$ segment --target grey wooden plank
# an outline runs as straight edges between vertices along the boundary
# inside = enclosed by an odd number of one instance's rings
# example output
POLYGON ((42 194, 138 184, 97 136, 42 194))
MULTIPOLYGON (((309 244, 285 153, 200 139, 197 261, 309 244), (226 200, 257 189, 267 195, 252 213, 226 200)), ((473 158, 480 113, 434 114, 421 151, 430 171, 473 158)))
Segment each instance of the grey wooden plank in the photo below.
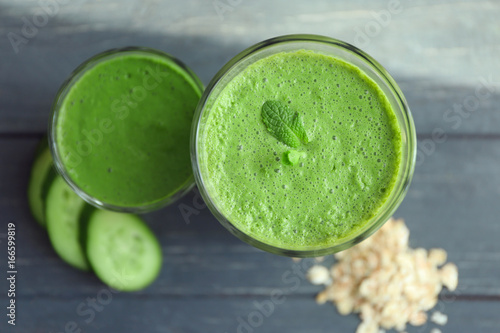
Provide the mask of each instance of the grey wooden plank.
MULTIPOLYGON (((411 244, 415 247, 443 247, 448 251, 450 260, 458 264, 460 272, 459 291, 461 295, 500 295, 500 271, 497 263, 500 259, 500 245, 498 238, 500 227, 497 220, 500 210, 497 202, 500 189, 500 175, 497 170, 500 159, 500 140, 464 140, 455 138, 438 145, 435 152, 417 167, 414 179, 407 196, 395 216, 405 218, 411 230, 411 244)), ((199 215, 192 215, 187 225, 179 209, 181 204, 197 209, 196 195, 191 193, 178 203, 164 209, 144 216, 159 237, 163 248, 164 260, 161 276, 151 287, 143 291, 140 295, 262 295, 283 284, 283 273, 295 270, 291 259, 265 253, 241 242, 223 229, 207 209, 198 209, 199 215)), ((9 162, 0 165, 0 207, 4 221, 14 220, 17 224, 19 236, 18 255, 19 268, 23 275, 31 278, 19 281, 21 294, 32 297, 68 296, 87 292, 103 284, 90 274, 79 272, 62 263, 53 251, 44 232, 30 217, 25 197, 25 191, 32 153, 36 144, 34 139, 4 140, 0 141, 0 160, 9 162)), ((297 291, 298 294, 309 294, 316 289, 305 282, 297 291)), ((0 290, 6 282, 0 279, 0 290)), ((0 270, 6 264, 0 261, 0 270)))
MULTIPOLYGON (((474 134, 487 135, 500 135, 500 93, 493 93, 490 98, 480 102, 473 112, 464 108, 464 103, 470 96, 474 96, 475 87, 459 86, 449 86, 415 80, 411 81, 407 78, 401 78, 401 85, 414 119, 417 133, 430 136, 434 130, 441 130, 448 135, 474 134)), ((65 76, 60 76, 58 80, 52 80, 44 83, 38 82, 33 85, 26 84, 21 92, 17 86, 8 86, 4 88, 5 96, 3 105, 5 111, 0 113, 0 133, 42 133, 47 130, 52 100, 65 76)), ((214 74, 218 67, 211 65, 214 74)), ((230 50, 228 54, 236 54, 236 50, 230 50)), ((65 75, 69 75, 70 71, 68 68, 65 75)), ((204 79, 206 85, 210 79, 204 79)))
MULTIPOLYGON (((495 271, 500 259, 500 244, 495 239, 500 233, 500 226, 497 221, 500 211, 497 199, 500 193, 500 175, 497 167, 500 161, 500 146, 498 140, 488 140, 450 139, 444 143, 436 144, 435 152, 425 157, 423 164, 417 166, 412 184, 406 198, 395 215, 404 217, 412 233, 410 242, 412 246, 435 247, 444 247, 449 253, 449 259, 457 263, 460 268, 461 284, 465 293, 481 294, 487 289, 494 294, 500 293, 500 275, 495 271), (477 283, 471 283, 476 277, 482 281, 477 283)), ((418 141, 421 147, 423 141, 418 141)))
MULTIPOLYGON (((105 3, 95 0, 81 0, 60 6, 59 10, 16 54, 7 38, 0 38, 0 133, 13 132, 41 132, 45 130, 51 102, 60 84, 77 65, 92 55, 110 48, 132 45, 150 46, 169 52, 185 61, 207 83, 223 64, 238 52, 260 40, 283 34, 306 32, 333 36, 364 48, 385 66, 401 84, 414 113, 419 133, 430 133, 436 127, 459 133, 499 133, 500 113, 497 107, 500 98, 498 73, 500 65, 496 59, 500 45, 500 34, 496 19, 500 11, 500 3, 488 1, 449 1, 445 2, 400 0, 402 12, 391 15, 390 20, 366 42, 359 38, 359 32, 374 24, 376 14, 388 10, 388 2, 384 0, 371 1, 361 0, 333 3, 329 1, 293 2, 282 0, 233 2, 232 8, 220 16, 211 1, 181 2, 137 1, 129 0, 125 2, 109 1, 105 3), (445 120, 458 114, 444 115, 455 104, 464 104, 469 96, 473 96, 482 79, 490 80, 493 94, 480 103, 477 110, 456 126, 458 120, 445 120), (442 18, 446 18, 446 24, 437 24, 442 18), (113 20, 109 20, 109 12, 113 12, 113 20)), ((21 34, 23 16, 29 18, 41 8, 37 0, 10 1, 0 2, 0 35, 5 36, 10 32, 21 34)))
POLYGON ((442 131, 447 135, 474 134, 485 135, 498 135, 500 127, 500 87, 496 89, 493 84, 488 83, 489 78, 484 77, 486 84, 482 85, 483 80, 479 79, 475 85, 461 85, 447 84, 436 82, 431 79, 418 79, 405 77, 401 78, 396 77, 406 99, 413 116, 417 134, 430 135, 437 130, 442 131), (479 94, 490 94, 481 100, 476 97, 476 89, 479 89, 479 94))
MULTIPOLYGON (((297 298, 290 294, 283 296, 271 309, 271 294, 261 297, 235 298, 202 298, 190 297, 168 298, 162 296, 143 298, 122 294, 112 294, 105 289, 96 289, 86 295, 68 299, 26 298, 18 299, 18 314, 16 328, 8 327, 4 320, 0 321, 0 329, 5 333, 32 333, 65 332, 66 325, 71 325, 68 333, 78 329, 87 333, 110 332, 193 333, 198 332, 209 333, 256 332, 263 333, 267 332, 314 333, 326 332, 339 333, 354 332, 359 322, 358 316, 340 316, 332 304, 317 305, 312 297, 297 298), (96 311, 87 304, 87 298, 93 298, 96 303, 96 311)), ((471 332, 496 333, 500 330, 500 320, 497 315, 500 310, 500 302, 448 300, 439 302, 436 308, 448 315, 448 324, 442 328, 443 332, 467 333, 471 332)), ((424 326, 418 327, 408 326, 407 333, 426 332, 437 326, 431 322, 424 326)))

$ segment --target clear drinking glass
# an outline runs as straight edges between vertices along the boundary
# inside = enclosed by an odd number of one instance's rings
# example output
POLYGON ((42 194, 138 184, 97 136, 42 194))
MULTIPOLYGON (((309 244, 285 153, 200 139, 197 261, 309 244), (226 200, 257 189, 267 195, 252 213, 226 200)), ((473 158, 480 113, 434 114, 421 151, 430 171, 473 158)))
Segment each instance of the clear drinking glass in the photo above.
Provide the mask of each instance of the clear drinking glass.
POLYGON ((400 89, 392 78, 382 66, 366 53, 351 45, 335 39, 316 35, 288 35, 270 39, 259 43, 243 51, 227 63, 213 78, 204 92, 196 110, 191 135, 191 155, 196 183, 204 200, 211 211, 225 228, 242 240, 258 248, 276 254, 297 257, 309 257, 325 255, 346 249, 366 239, 385 223, 398 207, 404 198, 412 178, 415 164, 416 150, 416 134, 412 117, 406 101, 400 89), (217 202, 211 194, 211 185, 203 170, 203 142, 202 138, 206 120, 210 113, 212 105, 226 85, 236 76, 249 66, 259 60, 278 53, 298 50, 310 50, 318 53, 332 56, 358 67, 380 87, 388 99, 396 115, 401 132, 402 140, 402 159, 396 183, 387 200, 377 214, 365 226, 362 230, 343 242, 326 247, 312 247, 297 249, 283 248, 268 244, 259 239, 242 231, 220 210, 217 202))
MULTIPOLYGON (((52 105, 52 112, 49 124, 49 144, 53 158, 55 167, 58 172, 75 192, 82 198, 89 203, 99 208, 124 212, 139 213, 143 213, 161 208, 174 202, 191 190, 195 184, 193 175, 186 179, 183 183, 174 193, 165 194, 164 196, 143 204, 131 206, 122 206, 110 203, 96 197, 96 195, 89 193, 76 183, 68 172, 68 167, 61 158, 58 147, 57 128, 62 106, 66 97, 74 86, 82 77, 88 71, 97 65, 115 58, 127 55, 143 55, 161 58, 164 62, 165 61, 191 79, 200 96, 204 88, 203 85, 197 76, 185 65, 181 61, 166 53, 154 49, 142 47, 125 47, 127 48, 114 49, 103 52, 92 57, 77 67, 62 85, 59 90, 52 105)), ((168 105, 164 106, 168 111, 168 105)))

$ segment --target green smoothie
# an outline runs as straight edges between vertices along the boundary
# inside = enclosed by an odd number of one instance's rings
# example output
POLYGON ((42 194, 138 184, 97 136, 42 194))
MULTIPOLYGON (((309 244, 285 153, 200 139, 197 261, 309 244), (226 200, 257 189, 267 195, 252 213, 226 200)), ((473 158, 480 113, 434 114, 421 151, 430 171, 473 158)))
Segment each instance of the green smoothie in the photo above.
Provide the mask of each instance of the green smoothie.
POLYGON ((211 106, 200 139, 199 165, 202 177, 209 195, 219 211, 240 231, 259 241, 275 247, 294 250, 334 246, 360 232, 379 211, 394 188, 402 158, 402 136, 396 116, 387 98, 378 85, 358 68, 339 59, 311 51, 301 50, 275 54, 254 62, 230 81, 220 93, 211 106), (309 141, 293 149, 272 135, 262 120, 262 109, 266 101, 278 101, 302 116, 309 141))
POLYGON ((193 182, 189 151, 189 136, 193 114, 203 89, 199 80, 170 58, 152 52, 134 51, 117 53, 97 61, 95 65, 80 72, 60 104, 55 125, 57 149, 61 163, 70 179, 89 196, 107 204, 122 207, 138 207, 150 205, 165 200, 193 182))

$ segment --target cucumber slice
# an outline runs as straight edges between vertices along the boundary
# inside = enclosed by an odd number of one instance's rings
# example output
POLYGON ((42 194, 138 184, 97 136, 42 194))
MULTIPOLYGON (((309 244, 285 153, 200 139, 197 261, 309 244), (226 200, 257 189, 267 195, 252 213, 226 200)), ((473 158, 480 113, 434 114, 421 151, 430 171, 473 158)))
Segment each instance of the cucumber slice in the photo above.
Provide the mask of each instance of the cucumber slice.
POLYGON ((35 154, 34 162, 32 167, 30 179, 27 192, 28 196, 28 200, 31 212, 36 221, 43 227, 46 227, 44 207, 42 196, 42 189, 52 164, 52 157, 45 137, 40 143, 35 154))
MULTIPOLYGON (((80 217, 83 210, 88 204, 75 193, 64 180, 61 176, 57 175, 53 179, 47 190, 45 201, 45 207, 48 235, 55 251, 64 261, 73 266, 82 270, 89 270, 90 268, 84 252, 80 238, 81 231, 80 224, 80 217)), ((51 174, 55 172, 52 168, 51 174)))
POLYGON ((162 253, 158 240, 144 222, 138 217, 134 215, 101 210, 95 210, 89 217, 87 228, 87 238, 86 251, 88 259, 95 273, 102 281, 116 290, 127 291, 134 291, 144 288, 154 281, 160 272, 162 261, 162 253))

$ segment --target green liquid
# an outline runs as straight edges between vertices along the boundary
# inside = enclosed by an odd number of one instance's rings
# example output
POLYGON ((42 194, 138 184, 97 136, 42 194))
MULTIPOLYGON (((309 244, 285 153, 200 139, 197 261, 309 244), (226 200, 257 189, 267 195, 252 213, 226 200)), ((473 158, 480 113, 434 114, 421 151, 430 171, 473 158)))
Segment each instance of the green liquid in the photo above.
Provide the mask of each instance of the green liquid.
POLYGON ((401 162, 402 138, 395 114, 382 90, 357 67, 329 56, 303 50, 289 53, 281 53, 259 60, 245 69, 227 84, 215 101, 211 109, 201 138, 202 146, 200 166, 209 193, 218 208, 236 228, 259 241, 278 247, 298 250, 307 248, 332 246, 358 233, 378 212, 393 190, 401 162), (296 149, 306 154, 294 165, 284 165, 283 154, 291 149, 276 139, 268 132, 261 119, 261 108, 266 100, 277 100, 288 104, 293 110, 302 114, 310 142, 296 149))
POLYGON ((72 87, 62 102, 57 123, 57 146, 62 163, 72 180, 89 195, 108 204, 124 207, 137 207, 154 203, 169 197, 192 181, 192 172, 189 153, 190 128, 195 107, 201 95, 200 85, 176 63, 160 56, 146 53, 124 53, 106 60, 85 71, 72 87))

